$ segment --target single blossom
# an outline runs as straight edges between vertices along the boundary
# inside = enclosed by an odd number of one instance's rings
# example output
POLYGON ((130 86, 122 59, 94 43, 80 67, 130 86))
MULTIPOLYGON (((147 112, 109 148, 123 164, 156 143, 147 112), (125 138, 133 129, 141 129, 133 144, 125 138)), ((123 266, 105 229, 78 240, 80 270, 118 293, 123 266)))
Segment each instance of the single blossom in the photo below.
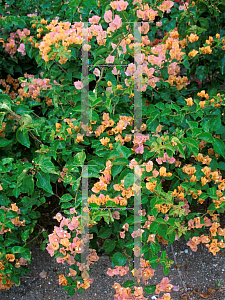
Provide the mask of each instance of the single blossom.
POLYGON ((75 82, 74 83, 74 87, 75 85, 76 89, 82 89, 83 87, 83 83, 79 80, 75 82))
POLYGON ((17 50, 19 52, 23 55, 21 56, 25 56, 26 54, 25 46, 22 42, 17 50))
POLYGON ((101 18, 101 17, 94 15, 96 16, 94 16, 90 18, 89 17, 89 22, 92 24, 98 24, 98 23, 101 18))
POLYGON ((112 20, 112 12, 113 11, 109 10, 107 11, 106 11, 104 15, 104 19, 106 23, 110 23, 112 20))
POLYGON ((106 58, 106 63, 112 64, 114 61, 115 57, 110 55, 106 58))
POLYGON ((100 77, 100 70, 97 68, 95 68, 93 72, 94 75, 98 77, 100 77))

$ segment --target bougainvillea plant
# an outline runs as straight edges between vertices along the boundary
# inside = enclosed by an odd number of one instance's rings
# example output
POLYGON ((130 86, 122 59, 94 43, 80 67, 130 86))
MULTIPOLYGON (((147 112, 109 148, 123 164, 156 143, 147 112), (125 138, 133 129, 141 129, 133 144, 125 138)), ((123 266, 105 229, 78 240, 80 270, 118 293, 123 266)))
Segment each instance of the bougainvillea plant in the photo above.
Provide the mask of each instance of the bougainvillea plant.
POLYGON ((31 259, 30 247, 31 237, 43 234, 45 239, 41 247, 60 263, 68 263, 67 275, 59 274, 59 282, 70 295, 87 289, 92 283, 90 265, 99 260, 98 238, 104 239, 103 249, 110 255, 112 266, 106 273, 110 276, 132 273, 135 281, 127 281, 122 285, 114 283, 115 299, 149 299, 143 294, 162 294, 159 299, 171 299, 170 292, 178 288, 170 284, 169 278, 165 277, 156 285, 149 284, 159 263, 162 263, 166 277, 172 264, 165 251, 160 251, 162 244, 170 244, 183 237, 192 251, 197 251, 199 243, 203 243, 214 256, 225 248, 225 230, 219 219, 224 212, 225 160, 224 91, 222 87, 225 77, 225 5, 220 1, 112 1, 93 1, 83 1, 66 1, 46 1, 32 2, 34 13, 26 6, 17 11, 17 4, 7 0, 1 8, 0 69, 0 132, 1 159, 0 164, 0 250, 0 289, 9 289, 13 284, 20 285, 20 278, 29 270, 26 265, 31 259), (44 229, 37 231, 37 221, 41 218, 40 207, 44 206, 50 198, 56 199, 61 208, 54 217, 57 224, 49 235, 44 229), (88 207, 84 206, 82 183, 88 177, 88 207), (82 233, 84 213, 88 215, 88 236, 84 239, 82 233), (85 84, 84 59, 88 51, 88 84, 85 84), (85 128, 82 120, 85 104, 87 108, 88 123, 85 128), (89 246, 85 264, 81 258, 88 240, 89 246), (132 262, 136 258, 140 259, 140 267, 135 269, 132 262), (135 212, 136 202, 141 196, 141 207, 135 212), (60 197, 57 193, 57 186, 61 186, 64 192, 60 197), (84 176, 84 165, 88 166, 88 176, 84 176), (84 101, 83 93, 88 93, 88 101, 84 101), (135 228, 134 214, 140 227, 135 228), (140 237, 142 245, 135 243, 140 237), (84 21, 89 26, 84 30, 84 21), (140 286, 141 278, 145 288, 140 286), (46 9, 51 6, 51 13, 46 9))

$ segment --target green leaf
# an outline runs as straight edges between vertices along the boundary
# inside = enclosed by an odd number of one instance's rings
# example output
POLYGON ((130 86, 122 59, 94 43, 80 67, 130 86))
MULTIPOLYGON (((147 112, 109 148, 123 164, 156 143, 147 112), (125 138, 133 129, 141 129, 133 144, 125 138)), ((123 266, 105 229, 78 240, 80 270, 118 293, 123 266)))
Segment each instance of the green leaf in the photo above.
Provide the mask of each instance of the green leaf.
POLYGON ((220 139, 219 138, 215 138, 213 141, 213 145, 215 153, 219 154, 223 157, 225 158, 225 147, 224 142, 220 139))
POLYGON ((225 57, 223 54, 221 61, 220 59, 220 63, 219 63, 222 75, 224 75, 225 71, 225 57))
POLYGON ((109 52, 108 48, 103 45, 101 45, 98 49, 95 54, 95 58, 99 56, 100 55, 101 55, 106 52, 109 52))
POLYGON ((157 230, 157 233, 165 239, 167 238, 166 234, 168 226, 163 224, 160 224, 157 230))
POLYGON ((19 276, 14 274, 11 279, 12 281, 12 283, 13 281, 15 285, 18 286, 20 285, 20 277, 19 276))
POLYGON ((14 188, 13 190, 13 194, 17 199, 20 194, 20 188, 14 188))
POLYGON ((174 232, 175 228, 171 226, 171 227, 168 228, 166 232, 166 235, 168 235, 174 232))
POLYGON ((169 268, 165 266, 163 270, 164 272, 165 277, 169 272, 171 270, 169 268))
POLYGON ((98 98, 97 99, 93 101, 92 106, 92 107, 96 107, 95 106, 100 104, 101 102, 102 104, 102 98, 100 97, 98 98))
POLYGON ((202 83, 203 79, 205 79, 207 77, 209 70, 210 69, 206 66, 198 66, 196 70, 195 77, 201 81, 202 83))
POLYGON ((11 250, 12 254, 17 253, 23 253, 27 251, 26 249, 20 246, 14 246, 14 248, 13 246, 11 250))
POLYGON ((110 159, 111 160, 119 157, 120 155, 121 154, 117 151, 114 150, 110 151, 109 155, 108 153, 107 155, 107 159, 110 159))
POLYGON ((54 94, 53 93, 52 102, 53 104, 57 109, 58 105, 58 95, 54 94))
POLYGON ((150 286, 146 286, 144 287, 144 291, 149 294, 150 294, 154 293, 156 289, 156 285, 148 285, 150 286))
POLYGON ((0 103, 0 109, 5 109, 11 112, 12 112, 11 107, 11 103, 12 103, 11 99, 8 95, 2 94, 0 94, 0 101, 4 100, 3 101, 3 103, 0 103))
POLYGON ((29 250, 28 249, 24 249, 27 251, 22 253, 24 254, 20 255, 25 259, 29 261, 31 261, 31 254, 29 250))
POLYGON ((6 213, 6 218, 11 219, 12 218, 16 218, 18 216, 17 212, 10 210, 10 211, 6 213))
POLYGON ((114 269, 115 267, 116 266, 122 266, 126 263, 127 259, 123 254, 119 253, 115 253, 112 258, 112 265, 114 269))
POLYGON ((210 128, 210 121, 208 120, 209 121, 201 122, 200 124, 205 132, 208 132, 210 128))
POLYGON ((211 133, 207 132, 202 132, 199 136, 198 134, 198 138, 207 142, 212 143, 213 141, 213 137, 211 133))
POLYGON ((83 166, 84 164, 85 158, 86 160, 86 155, 84 151, 78 153, 74 156, 73 160, 74 158, 74 164, 79 166, 83 166))
POLYGON ((172 231, 169 235, 168 233, 168 237, 171 243, 173 243, 175 241, 176 233, 174 230, 173 233, 172 231))
POLYGON ((9 143, 10 145, 11 140, 9 140, 3 137, 0 137, 0 147, 4 147, 8 145, 9 143))
POLYGON ((64 194, 61 198, 59 202, 59 204, 63 202, 68 202, 72 200, 74 198, 69 194, 64 194))
POLYGON ((125 177, 124 181, 124 185, 125 189, 129 189, 127 188, 133 186, 133 185, 135 182, 135 177, 133 173, 128 173, 125 177))
POLYGON ((130 280, 126 280, 123 284, 124 289, 125 288, 134 286, 136 283, 134 281, 130 280))
POLYGON ((185 58, 182 63, 183 64, 185 68, 189 70, 190 69, 190 65, 188 59, 189 58, 185 58))
POLYGON ((225 170, 225 163, 223 162, 219 162, 218 164, 218 168, 221 170, 225 170))
POLYGON ((132 150, 126 147, 127 146, 122 146, 120 143, 120 141, 118 145, 117 143, 116 149, 124 158, 128 158, 133 154, 132 150))
POLYGON ((61 206, 61 208, 66 209, 73 207, 71 206, 73 205, 69 202, 65 203, 64 202, 61 206))
POLYGON ((22 130, 20 126, 16 132, 16 137, 19 143, 20 143, 25 146, 25 147, 30 148, 30 144, 28 130, 26 129, 22 130))
POLYGON ((21 116, 21 122, 24 124, 22 125, 28 126, 33 124, 33 121, 30 115, 26 114, 25 114, 21 116))
POLYGON ((53 163, 51 162, 51 158, 47 157, 39 157, 41 158, 36 161, 35 162, 36 165, 40 166, 41 170, 45 173, 57 174, 58 175, 59 173, 55 171, 55 167, 53 163))
POLYGON ((50 178, 49 174, 42 172, 44 171, 40 171, 34 176, 37 178, 37 182, 36 183, 37 187, 41 188, 47 192, 51 194, 54 194, 52 190, 52 188, 50 182, 50 178))
POLYGON ((207 19, 207 18, 200 17, 198 20, 200 23, 202 28, 208 29, 209 27, 209 23, 207 19))
POLYGON ((121 165, 113 165, 111 169, 111 173, 113 177, 113 178, 117 175, 123 170, 123 166, 121 165))
POLYGON ((155 243, 151 242, 150 245, 151 250, 153 254, 157 254, 160 250, 161 246, 160 248, 160 245, 158 245, 155 243))
POLYGON ((102 64, 105 64, 105 59, 100 59, 96 58, 93 62, 93 65, 97 67, 102 64))
POLYGON ((28 240, 30 229, 28 229, 24 231, 21 235, 22 241, 26 242, 27 238, 28 240))
POLYGON ((111 73, 107 73, 105 76, 106 81, 111 81, 112 83, 112 85, 116 86, 117 85, 117 81, 115 75, 114 75, 110 72, 111 73))
POLYGON ((18 177, 17 180, 17 187, 18 187, 26 175, 28 170, 30 169, 30 167, 26 167, 18 177))
POLYGON ((114 249, 116 245, 116 241, 114 240, 105 240, 104 244, 103 245, 103 249, 107 252, 112 252, 114 249))
POLYGON ((175 147, 177 147, 179 152, 181 153, 179 154, 182 154, 185 159, 185 152, 184 152, 182 144, 178 143, 177 142, 177 146, 175 147))
POLYGON ((126 166, 130 163, 129 162, 128 159, 121 157, 116 158, 113 162, 113 166, 119 165, 126 166))
POLYGON ((27 175, 29 176, 25 176, 23 179, 23 183, 21 187, 21 193, 28 193, 26 194, 31 195, 34 191, 34 183, 33 176, 31 175, 27 175))
POLYGON ((212 118, 210 121, 210 129, 211 133, 213 131, 218 131, 220 129, 221 125, 221 119, 217 117, 212 118))
POLYGON ((110 237, 112 233, 112 228, 107 226, 105 227, 101 227, 99 231, 98 236, 99 237, 104 239, 110 237))
POLYGON ((192 151, 195 156, 199 155, 198 154, 199 149, 198 147, 198 143, 193 139, 189 138, 185 138, 184 140, 184 144, 186 144, 191 151, 192 151))

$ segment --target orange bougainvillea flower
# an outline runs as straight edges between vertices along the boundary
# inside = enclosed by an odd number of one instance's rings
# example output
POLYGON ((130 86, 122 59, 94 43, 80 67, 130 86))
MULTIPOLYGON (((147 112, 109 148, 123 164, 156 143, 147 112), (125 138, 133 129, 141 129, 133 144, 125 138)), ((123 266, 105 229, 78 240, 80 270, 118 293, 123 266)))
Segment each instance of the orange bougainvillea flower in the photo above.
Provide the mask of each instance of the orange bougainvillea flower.
POLYGON ((60 274, 59 277, 59 284, 62 284, 63 286, 67 286, 67 280, 63 274, 60 274))
POLYGON ((77 136, 76 140, 79 144, 79 142, 83 141, 83 135, 82 135, 78 133, 77 136))
POLYGON ((187 36, 188 40, 192 43, 196 41, 198 41, 199 37, 198 38, 197 34, 195 34, 191 33, 190 36, 187 36))
POLYGON ((63 126, 59 123, 54 124, 56 125, 56 131, 59 132, 59 128, 61 128, 63 126))
POLYGON ((69 134, 72 134, 71 128, 68 128, 66 129, 69 134))
POLYGON ((193 57, 194 58, 199 52, 194 49, 193 51, 192 49, 191 53, 190 51, 188 55, 190 57, 193 57))
POLYGON ((184 100, 186 101, 188 106, 193 106, 194 104, 193 99, 191 97, 184 100))
POLYGON ((155 182, 147 182, 146 184, 146 188, 152 192, 153 192, 156 186, 157 182, 158 181, 153 181, 155 182))
POLYGON ((207 102, 203 101, 200 101, 199 104, 202 109, 206 108, 205 107, 205 103, 207 102))
POLYGON ((15 259, 15 255, 13 254, 6 254, 5 256, 8 261, 13 262, 15 259))

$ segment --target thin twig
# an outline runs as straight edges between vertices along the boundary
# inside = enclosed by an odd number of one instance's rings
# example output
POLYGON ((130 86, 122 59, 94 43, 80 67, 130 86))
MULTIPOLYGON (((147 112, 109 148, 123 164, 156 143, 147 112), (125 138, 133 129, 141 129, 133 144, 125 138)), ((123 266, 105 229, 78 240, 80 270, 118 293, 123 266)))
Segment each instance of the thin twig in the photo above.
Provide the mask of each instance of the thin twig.
MULTIPOLYGON (((192 300, 192 299, 189 294, 187 290, 186 284, 185 283, 182 279, 181 273, 178 267, 177 269, 178 273, 183 286, 185 291, 186 291, 187 294, 189 299, 192 300)), ((173 255, 175 264, 177 265, 177 263, 173 248, 172 244, 171 243, 171 248, 173 255)))

